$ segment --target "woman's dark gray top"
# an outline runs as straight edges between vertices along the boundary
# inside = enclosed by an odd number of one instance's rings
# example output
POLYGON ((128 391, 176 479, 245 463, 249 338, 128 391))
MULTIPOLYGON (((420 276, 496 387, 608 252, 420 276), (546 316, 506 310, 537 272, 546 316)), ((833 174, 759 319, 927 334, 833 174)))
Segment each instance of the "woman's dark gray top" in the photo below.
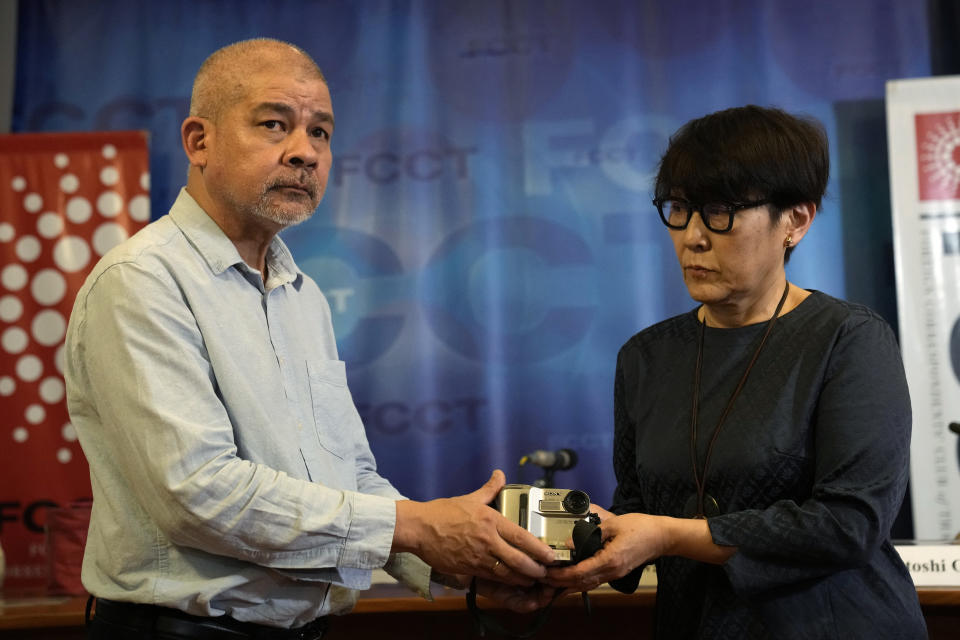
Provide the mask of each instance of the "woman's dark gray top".
MULTIPOLYGON (((911 419, 910 402, 899 349, 890 327, 871 310, 815 291, 796 308, 779 318, 717 440, 706 478, 706 492, 718 499, 721 515, 707 519, 714 542, 737 547, 737 552, 721 567, 677 557, 657 559, 658 588, 656 614, 656 638, 817 638, 926 638, 925 626, 912 580, 888 538, 907 486, 911 419)), ((685 502, 696 492, 690 453, 692 391, 699 325, 695 310, 654 325, 631 338, 619 352, 615 382, 615 430, 614 463, 618 483, 612 508, 616 513, 637 512, 682 517, 685 502)), ((698 458, 701 469, 709 439, 764 330, 765 323, 734 329, 706 328, 699 411, 698 458)))

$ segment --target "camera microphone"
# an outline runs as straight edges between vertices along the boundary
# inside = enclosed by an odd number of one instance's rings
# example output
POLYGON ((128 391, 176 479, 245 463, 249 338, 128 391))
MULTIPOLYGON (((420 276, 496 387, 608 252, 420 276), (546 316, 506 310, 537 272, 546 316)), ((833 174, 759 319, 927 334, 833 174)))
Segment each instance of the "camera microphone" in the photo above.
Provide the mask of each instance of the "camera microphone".
POLYGON ((960 435, 960 422, 951 422, 948 427, 950 431, 951 431, 959 435, 960 435))
POLYGON ((524 465, 528 462, 546 469, 555 470, 567 470, 573 468, 577 462, 577 454, 571 449, 564 448, 556 451, 536 450, 529 454, 522 457, 519 464, 524 465))

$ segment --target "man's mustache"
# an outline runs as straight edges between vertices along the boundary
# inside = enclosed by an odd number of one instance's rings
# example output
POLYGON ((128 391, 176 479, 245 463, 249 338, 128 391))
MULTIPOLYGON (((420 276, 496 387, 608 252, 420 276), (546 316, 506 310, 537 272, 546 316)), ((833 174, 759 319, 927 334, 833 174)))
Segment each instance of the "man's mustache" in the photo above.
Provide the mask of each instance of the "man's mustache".
POLYGON ((319 191, 319 184, 316 178, 312 174, 304 173, 300 176, 279 177, 269 181, 264 187, 263 194, 273 189, 284 188, 294 188, 304 190, 312 199, 316 198, 319 191))

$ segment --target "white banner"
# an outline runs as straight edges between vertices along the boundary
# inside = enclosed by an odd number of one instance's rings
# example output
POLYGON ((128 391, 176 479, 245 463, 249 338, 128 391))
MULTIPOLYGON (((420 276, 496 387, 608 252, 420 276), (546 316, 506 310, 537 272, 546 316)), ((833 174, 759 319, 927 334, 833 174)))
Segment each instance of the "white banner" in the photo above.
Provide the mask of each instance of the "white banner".
POLYGON ((949 540, 960 532, 960 437, 950 425, 960 421, 960 76, 892 81, 887 83, 887 116, 892 208, 901 346, 913 404, 913 436, 911 456, 911 482, 915 536, 919 539, 949 540))

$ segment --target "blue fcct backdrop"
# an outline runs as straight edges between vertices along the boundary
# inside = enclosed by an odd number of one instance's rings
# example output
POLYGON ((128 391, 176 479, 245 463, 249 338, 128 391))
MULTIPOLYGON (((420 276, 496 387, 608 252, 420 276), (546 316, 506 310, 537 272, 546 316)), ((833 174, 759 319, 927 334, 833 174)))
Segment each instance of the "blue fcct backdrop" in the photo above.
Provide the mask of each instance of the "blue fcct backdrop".
POLYGON ((822 214, 790 263, 789 276, 797 284, 869 304, 895 323, 883 98, 885 80, 931 74, 925 3, 885 0, 669 0, 283 1, 195 0, 135 1, 34 0, 20 3, 14 131, 150 130, 153 218, 165 213, 185 178, 186 164, 179 142, 179 124, 187 112, 192 77, 207 54, 233 41, 262 35, 287 40, 307 49, 327 74, 336 113, 335 162, 325 200, 311 221, 283 233, 300 265, 327 293, 352 390, 382 472, 405 494, 422 499, 471 491, 498 465, 512 481, 534 481, 537 470, 516 467, 520 456, 537 448, 573 448, 581 458, 576 469, 556 475, 557 486, 583 489, 602 504, 612 497, 612 380, 617 350, 636 330, 694 306, 685 291, 667 235, 650 203, 650 178, 669 135, 691 117, 748 102, 814 115, 825 124, 832 144, 833 177, 822 214))

